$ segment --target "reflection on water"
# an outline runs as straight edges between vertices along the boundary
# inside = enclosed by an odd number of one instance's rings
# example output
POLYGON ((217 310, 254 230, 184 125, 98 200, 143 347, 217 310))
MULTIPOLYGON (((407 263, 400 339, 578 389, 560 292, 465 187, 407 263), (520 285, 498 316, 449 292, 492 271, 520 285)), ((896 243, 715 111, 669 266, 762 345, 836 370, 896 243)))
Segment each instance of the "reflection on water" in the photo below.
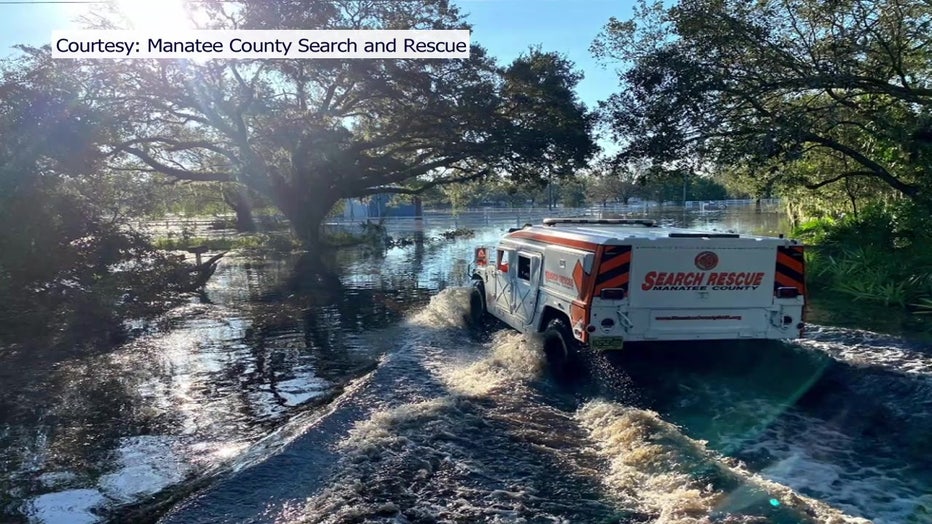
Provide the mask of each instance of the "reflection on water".
MULTIPOLYGON (((387 222, 389 235, 412 240, 410 245, 383 250, 361 247, 302 257, 225 258, 206 289, 206 301, 194 300, 146 327, 129 344, 60 358, 24 358, 31 348, 17 349, 15 370, 1 364, 0 423, 0 520, 30 518, 44 522, 95 522, 118 506, 150 497, 264 456, 256 450, 285 445, 277 431, 295 420, 313 420, 330 409, 339 410, 353 434, 343 443, 324 421, 302 450, 334 449, 342 457, 337 477, 311 494, 302 483, 280 488, 262 481, 249 490, 272 489, 272 499, 289 500, 299 517, 313 521, 329 507, 364 515, 393 514, 390 505, 406 504, 412 516, 493 519, 650 520, 662 513, 688 517, 727 503, 728 485, 753 483, 758 494, 781 492, 766 482, 776 481, 859 514, 876 501, 870 488, 907 495, 932 483, 898 480, 895 473, 909 459, 924 460, 914 439, 903 438, 913 448, 875 466, 893 481, 862 487, 853 459, 884 439, 839 416, 845 401, 818 391, 833 380, 878 391, 893 388, 901 395, 873 396, 874 418, 890 426, 909 423, 932 429, 923 418, 890 411, 898 398, 914 408, 932 397, 920 384, 905 392, 900 379, 861 373, 841 361, 856 345, 829 335, 816 346, 767 353, 775 360, 753 360, 734 353, 712 370, 702 367, 712 358, 673 358, 656 353, 594 369, 594 381, 569 396, 548 387, 534 343, 506 331, 487 341, 470 340, 459 323, 463 301, 426 307, 440 290, 465 283, 473 246, 494 243, 505 229, 538 221, 546 212, 482 212, 387 222), (664 481, 652 461, 683 456, 693 452, 697 467, 719 471, 713 492, 701 493, 703 476, 672 469, 664 481), (438 240, 440 232, 457 227, 477 229, 474 239, 438 240), (619 421, 643 431, 618 442, 619 421), (335 398, 358 404, 358 421, 351 420, 349 407, 333 407, 335 398), (749 472, 721 460, 714 452, 745 462, 749 472), (671 446, 648 452, 653 434, 671 446), (299 502, 310 496, 319 509, 307 510, 299 502), (804 479, 809 475, 827 481, 830 489, 804 479), (662 498, 664 489, 682 494, 679 499, 662 498), (642 462, 618 457, 639 452, 642 462), (382 457, 383 463, 367 462, 359 457, 382 457), (339 288, 321 274, 339 277, 339 288), (384 484, 360 484, 375 477, 384 484)), ((657 216, 680 225, 766 234, 785 232, 782 215, 731 209, 713 213, 668 212, 657 216)), ((785 515, 749 496, 756 515, 785 515)), ((243 497, 220 490, 219 501, 243 497)), ((894 357, 885 364, 897 370, 901 362, 894 357)), ((306 476, 320 465, 306 464, 306 476)))
MULTIPOLYGON (((171 311, 133 341, 109 351, 89 351, 60 361, 48 356, 24 369, 26 347, 15 354, 21 367, 4 366, 0 406, 0 496, 6 521, 24 509, 20 501, 32 499, 25 509, 41 521, 94 521, 94 514, 111 505, 136 501, 229 461, 295 413, 325 404, 351 379, 373 367, 385 345, 368 337, 368 331, 396 323, 411 308, 426 301, 437 286, 425 287, 414 274, 391 270, 406 256, 348 249, 337 254, 336 261, 346 288, 296 296, 287 291, 296 261, 226 257, 206 289, 207 304, 197 300, 171 311)), ((444 259, 431 264, 440 271, 452 261, 451 253, 427 253, 423 246, 414 253, 418 259, 444 259)))

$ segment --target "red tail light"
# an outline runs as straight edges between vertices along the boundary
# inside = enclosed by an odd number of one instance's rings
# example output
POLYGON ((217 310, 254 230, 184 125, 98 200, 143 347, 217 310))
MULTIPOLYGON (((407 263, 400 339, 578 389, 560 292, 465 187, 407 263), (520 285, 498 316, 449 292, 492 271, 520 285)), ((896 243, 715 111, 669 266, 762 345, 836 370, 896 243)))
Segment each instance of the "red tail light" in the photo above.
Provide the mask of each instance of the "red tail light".
POLYGON ((776 291, 776 298, 795 298, 799 296, 799 290, 795 287, 778 287, 776 291))
POLYGON ((601 289, 600 298, 607 300, 621 300, 625 298, 626 294, 625 290, 622 288, 609 288, 605 289, 601 289))

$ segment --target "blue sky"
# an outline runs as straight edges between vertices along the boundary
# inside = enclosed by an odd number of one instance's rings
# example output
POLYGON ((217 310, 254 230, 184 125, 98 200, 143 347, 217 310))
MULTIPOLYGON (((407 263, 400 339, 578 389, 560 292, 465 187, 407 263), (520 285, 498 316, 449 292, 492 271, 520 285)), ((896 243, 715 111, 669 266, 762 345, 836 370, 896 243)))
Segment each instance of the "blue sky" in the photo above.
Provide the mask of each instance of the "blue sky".
MULTIPOLYGON (((588 51, 589 45, 610 17, 627 18, 631 13, 633 0, 454 0, 473 25, 473 39, 484 46, 505 64, 533 45, 541 45, 543 50, 562 52, 586 75, 579 87, 579 95, 588 106, 592 107, 617 89, 617 79, 612 70, 604 68, 593 59, 588 51)), ((0 56, 8 56, 14 52, 9 47, 18 43, 41 45, 48 42, 52 30, 73 27, 70 19, 87 7, 62 4, 0 5, 0 56)), ((160 0, 139 0, 148 3, 160 0)))
POLYGON ((544 51, 557 51, 566 55, 586 75, 578 90, 582 100, 591 107, 599 100, 604 99, 617 90, 618 84, 616 74, 610 69, 603 68, 591 55, 588 48, 596 36, 611 16, 624 19, 630 17, 632 10, 632 0, 459 0, 455 2, 468 17, 473 26, 473 39, 485 47, 505 64, 533 45, 540 44, 544 51))

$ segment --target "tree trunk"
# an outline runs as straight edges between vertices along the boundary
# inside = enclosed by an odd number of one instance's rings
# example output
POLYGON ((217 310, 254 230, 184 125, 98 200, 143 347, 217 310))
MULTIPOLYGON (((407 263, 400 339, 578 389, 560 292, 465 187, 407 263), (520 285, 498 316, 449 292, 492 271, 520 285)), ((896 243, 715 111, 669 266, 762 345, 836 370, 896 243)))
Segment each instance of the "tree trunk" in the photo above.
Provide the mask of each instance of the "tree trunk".
POLYGON ((329 211, 340 198, 327 188, 315 187, 308 187, 297 190, 289 188, 278 192, 276 196, 276 204, 289 220, 292 229, 306 248, 311 250, 321 247, 321 226, 329 211))
POLYGON ((844 180, 845 186, 845 191, 848 197, 851 204, 854 218, 858 220, 858 208, 856 196, 854 188, 852 188, 851 183, 851 178, 847 178, 844 180))
POLYGON ((228 186, 223 188, 223 199, 234 211, 236 215, 236 230, 240 232, 253 232, 257 230, 252 211, 252 203, 246 189, 241 187, 230 187, 228 186))
POLYGON ((289 213, 287 215, 292 224, 293 229, 306 248, 313 249, 320 247, 321 243, 321 226, 327 213, 334 202, 330 202, 314 198, 316 199, 303 199, 306 203, 300 204, 300 208, 289 213))

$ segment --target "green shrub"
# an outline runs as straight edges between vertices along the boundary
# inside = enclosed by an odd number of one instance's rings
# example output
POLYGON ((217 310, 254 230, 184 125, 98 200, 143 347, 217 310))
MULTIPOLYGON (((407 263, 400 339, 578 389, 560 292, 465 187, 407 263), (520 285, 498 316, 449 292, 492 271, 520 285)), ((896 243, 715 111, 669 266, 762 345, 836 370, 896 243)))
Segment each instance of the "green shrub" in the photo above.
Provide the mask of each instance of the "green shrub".
POLYGON ((795 238, 814 244, 821 244, 827 233, 837 222, 830 218, 815 218, 804 222, 793 229, 791 235, 795 238))
POLYGON ((831 290, 850 297, 855 300, 910 308, 916 311, 932 312, 932 234, 932 217, 925 206, 909 202, 901 202, 890 205, 871 205, 856 217, 850 216, 839 220, 823 219, 811 220, 802 224, 794 230, 794 235, 811 245, 806 254, 807 270, 811 287, 831 290))

